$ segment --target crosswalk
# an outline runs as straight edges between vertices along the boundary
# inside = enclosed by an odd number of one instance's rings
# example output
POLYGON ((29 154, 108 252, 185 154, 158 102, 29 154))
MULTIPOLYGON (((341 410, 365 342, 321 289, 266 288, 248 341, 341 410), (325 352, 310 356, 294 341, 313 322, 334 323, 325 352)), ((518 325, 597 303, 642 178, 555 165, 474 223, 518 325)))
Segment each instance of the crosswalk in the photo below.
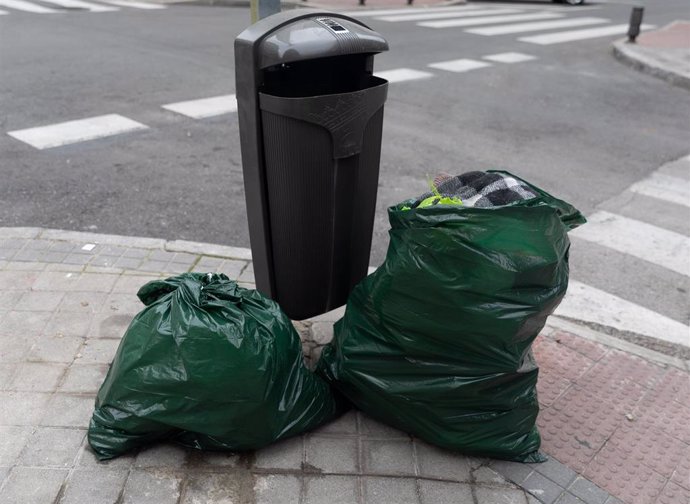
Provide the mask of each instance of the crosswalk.
MULTIPOLYGON (((625 34, 628 29, 628 24, 614 24, 611 19, 594 16, 582 16, 583 9, 569 10, 558 8, 549 8, 537 9, 511 5, 507 6, 465 5, 461 6, 428 9, 413 8, 383 11, 358 11, 345 13, 357 17, 368 17, 381 21, 393 23, 413 23, 420 27, 434 29, 460 29, 465 33, 483 36, 495 36, 536 33, 536 35, 519 36, 516 40, 520 42, 541 45, 550 45, 625 34)), ((647 31, 655 26, 642 24, 641 29, 647 31)))
POLYGON ((12 13, 55 14, 76 11, 95 13, 113 12, 121 10, 121 8, 147 10, 155 10, 166 9, 165 5, 158 4, 139 1, 119 0, 100 0, 96 2, 89 0, 40 0, 40 2, 34 2, 26 0, 0 0, 0 15, 6 15, 12 13))

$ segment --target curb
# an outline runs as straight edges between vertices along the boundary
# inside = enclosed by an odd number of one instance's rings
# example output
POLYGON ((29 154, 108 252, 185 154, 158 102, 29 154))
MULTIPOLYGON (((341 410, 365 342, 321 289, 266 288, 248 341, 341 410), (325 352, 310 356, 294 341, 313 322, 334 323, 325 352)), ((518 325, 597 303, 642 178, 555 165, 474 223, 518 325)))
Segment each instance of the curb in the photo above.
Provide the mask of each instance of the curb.
POLYGON ((651 54, 646 54, 644 48, 634 44, 629 43, 624 39, 616 41, 613 45, 613 55, 619 61, 641 72, 664 80, 675 86, 690 90, 690 74, 682 73, 677 70, 670 61, 666 62, 661 61, 656 57, 651 54))

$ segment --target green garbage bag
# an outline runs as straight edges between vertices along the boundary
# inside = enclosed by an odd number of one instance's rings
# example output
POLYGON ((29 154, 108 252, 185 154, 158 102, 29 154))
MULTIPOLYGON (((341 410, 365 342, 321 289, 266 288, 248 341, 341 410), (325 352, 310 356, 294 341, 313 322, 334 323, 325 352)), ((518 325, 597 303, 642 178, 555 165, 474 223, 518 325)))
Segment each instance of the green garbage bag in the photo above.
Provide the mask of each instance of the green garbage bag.
POLYGON ((291 322, 276 303, 256 291, 242 288, 222 274, 187 273, 176 277, 147 283, 138 291, 138 297, 147 307, 134 318, 122 340, 110 369, 99 391, 88 433, 88 441, 100 460, 115 457, 146 443, 165 440, 200 449, 221 450, 241 450, 256 449, 272 442, 316 427, 334 417, 339 412, 328 384, 305 367, 299 337, 291 322))
POLYGON ((454 205, 441 205, 412 209, 414 199, 389 208, 390 242, 384 264, 356 286, 349 298, 344 317, 335 324, 333 341, 325 347, 316 369, 357 407, 374 418, 440 446, 470 454, 527 462, 545 460, 538 452, 541 440, 535 424, 538 412, 536 385, 538 370, 530 346, 566 292, 568 281, 568 231, 585 222, 578 210, 528 183, 539 197, 492 208, 476 208, 454 205))

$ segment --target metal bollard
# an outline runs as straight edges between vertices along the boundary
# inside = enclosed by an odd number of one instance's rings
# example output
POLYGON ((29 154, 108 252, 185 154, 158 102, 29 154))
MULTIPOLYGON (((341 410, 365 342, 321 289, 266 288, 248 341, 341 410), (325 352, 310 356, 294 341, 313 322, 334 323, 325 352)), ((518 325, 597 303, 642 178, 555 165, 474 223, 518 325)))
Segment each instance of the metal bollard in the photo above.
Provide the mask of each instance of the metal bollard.
POLYGON ((636 38, 640 33, 640 26, 642 22, 644 10, 644 7, 633 7, 631 14, 629 28, 628 33, 628 43, 635 43, 636 38))

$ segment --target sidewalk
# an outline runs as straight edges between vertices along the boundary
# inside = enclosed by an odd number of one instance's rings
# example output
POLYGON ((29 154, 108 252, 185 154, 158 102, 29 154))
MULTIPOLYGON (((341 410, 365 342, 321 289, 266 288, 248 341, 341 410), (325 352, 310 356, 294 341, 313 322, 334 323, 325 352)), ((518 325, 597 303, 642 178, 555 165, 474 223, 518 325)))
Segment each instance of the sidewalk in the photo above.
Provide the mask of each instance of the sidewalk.
POLYGON ((614 55, 620 60, 644 72, 666 80, 675 85, 690 89, 690 21, 684 21, 678 20, 660 29, 643 33, 637 37, 637 43, 628 43, 626 39, 615 42, 613 47, 614 55))
MULTIPOLYGON (((0 501, 4 504, 132 503, 335 504, 373 503, 398 504, 503 503, 678 504, 690 501, 690 380, 686 364, 644 350, 645 359, 591 340, 599 336, 554 319, 537 340, 535 352, 541 368, 539 390, 542 411, 539 419, 544 451, 552 457, 546 464, 526 465, 467 457, 436 448, 353 411, 319 430, 252 453, 236 454, 203 453, 163 444, 105 463, 97 463, 84 438, 96 394, 121 337, 133 316, 142 308, 134 293, 148 280, 189 271, 220 271, 248 287, 254 287, 249 250, 187 242, 24 228, 0 228, 0 501)), ((342 309, 298 324, 307 361, 316 361, 342 309)))

